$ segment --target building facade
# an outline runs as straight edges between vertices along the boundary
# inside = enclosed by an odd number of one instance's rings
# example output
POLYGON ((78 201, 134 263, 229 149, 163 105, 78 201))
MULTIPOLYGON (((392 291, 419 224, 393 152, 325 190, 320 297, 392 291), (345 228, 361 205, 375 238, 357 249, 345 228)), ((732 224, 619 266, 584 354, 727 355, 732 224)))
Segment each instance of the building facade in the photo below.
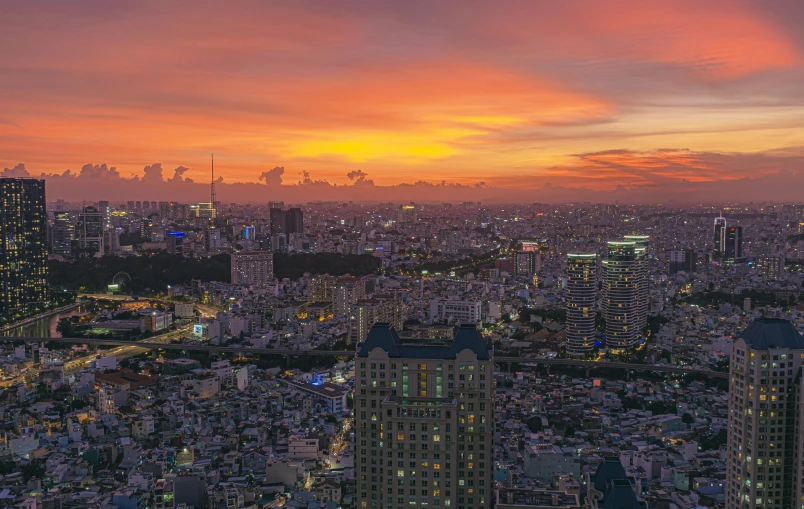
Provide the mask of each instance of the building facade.
POLYGON ((481 302, 477 301, 453 300, 433 299, 430 305, 430 323, 446 321, 457 324, 477 324, 481 319, 481 302))
POLYGON ((66 211, 55 212, 51 230, 52 234, 51 253, 58 254, 64 256, 70 256, 72 253, 72 242, 74 239, 74 226, 70 213, 66 211))
POLYGON ((79 230, 78 235, 79 243, 79 247, 93 253, 93 254, 102 256, 104 252, 103 226, 104 222, 103 216, 96 207, 88 206, 83 208, 79 216, 79 230))
POLYGON ((494 490, 493 481, 494 381, 493 348, 487 344, 473 325, 461 326, 449 345, 402 343, 395 329, 385 324, 374 325, 365 342, 358 345, 355 374, 355 415, 356 437, 355 454, 356 508, 406 509, 424 507, 449 507, 457 509, 491 508, 494 490))
POLYGON ((804 339, 790 321, 766 318, 755 320, 735 341, 731 349, 727 456, 726 507, 737 509, 763 509, 804 508, 804 431, 801 426, 802 418, 802 393, 799 373, 804 359, 804 339))
POLYGON ((349 338, 351 343, 357 343, 365 340, 371 328, 377 323, 387 323, 398 330, 402 330, 404 322, 403 307, 403 302, 401 298, 393 295, 375 295, 370 299, 360 299, 352 306, 349 314, 350 322, 349 338))
POLYGON ((265 286, 274 279, 273 268, 273 256, 271 252, 265 251, 245 251, 231 254, 231 280, 232 284, 265 286))
POLYGON ((44 180, 8 178, 0 178, 0 315, 34 304, 46 301, 48 297, 47 278, 47 221, 44 180))
POLYGON ((597 264, 597 254, 567 254, 567 290, 566 299, 567 318, 566 322, 567 352, 572 355, 584 355, 589 352, 595 347, 596 335, 596 329, 595 318, 596 310, 597 278, 596 274, 597 264))
POLYGON ((603 312, 606 322, 605 330, 607 347, 616 350, 631 349, 639 343, 640 324, 638 306, 639 292, 637 283, 638 265, 636 250, 636 243, 632 241, 609 241, 608 246, 608 258, 604 262, 603 312))

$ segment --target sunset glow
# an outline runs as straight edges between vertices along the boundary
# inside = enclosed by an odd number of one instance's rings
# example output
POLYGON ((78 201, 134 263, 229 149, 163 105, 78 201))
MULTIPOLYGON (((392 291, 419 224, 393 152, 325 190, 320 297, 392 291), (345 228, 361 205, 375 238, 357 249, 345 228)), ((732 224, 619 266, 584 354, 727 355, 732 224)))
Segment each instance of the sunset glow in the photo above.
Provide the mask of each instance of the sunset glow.
POLYGON ((13 2, 4 9, 0 49, 4 68, 0 78, 0 163, 10 171, 22 162, 30 175, 76 173, 86 164, 115 166, 121 177, 143 176, 143 167, 160 162, 168 179, 174 167, 188 167, 182 178, 207 180, 209 154, 215 152, 223 182, 258 182, 263 171, 284 166, 283 184, 295 184, 306 171, 312 180, 351 185, 347 172, 360 169, 378 187, 426 181, 525 189, 550 185, 603 190, 684 182, 701 183, 804 170, 804 7, 796 1, 766 3, 746 1, 408 2, 356 1, 340 2, 129 3, 13 2), (749 168, 735 162, 758 159, 763 164, 749 168))

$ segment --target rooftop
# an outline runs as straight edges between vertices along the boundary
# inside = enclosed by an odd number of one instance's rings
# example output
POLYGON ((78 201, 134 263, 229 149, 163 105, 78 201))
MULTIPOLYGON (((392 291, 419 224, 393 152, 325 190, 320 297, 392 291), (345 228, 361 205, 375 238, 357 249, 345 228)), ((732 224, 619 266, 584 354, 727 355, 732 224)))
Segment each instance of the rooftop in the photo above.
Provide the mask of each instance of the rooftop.
POLYGON ((791 322, 787 320, 772 318, 762 318, 753 321, 739 336, 754 350, 765 350, 778 348, 797 349, 804 349, 804 339, 791 322))
POLYGON ((454 359, 459 352, 469 349, 481 360, 490 360, 492 347, 488 345, 474 325, 461 325, 449 346, 436 346, 419 343, 402 343, 395 329, 386 323, 378 323, 373 326, 367 337, 365 342, 358 344, 358 357, 366 357, 374 348, 380 348, 387 352, 391 358, 447 359, 454 359))

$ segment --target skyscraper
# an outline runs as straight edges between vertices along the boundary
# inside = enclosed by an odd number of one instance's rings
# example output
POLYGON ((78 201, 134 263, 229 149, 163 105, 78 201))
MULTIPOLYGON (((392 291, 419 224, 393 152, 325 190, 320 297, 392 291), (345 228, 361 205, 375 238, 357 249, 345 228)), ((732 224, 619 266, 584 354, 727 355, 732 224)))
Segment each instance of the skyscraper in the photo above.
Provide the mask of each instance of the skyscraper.
POLYGON ((111 210, 108 201, 99 201, 98 206, 98 211, 102 214, 103 220, 103 226, 105 230, 111 227, 110 216, 111 210))
POLYGON ((725 228, 725 244, 724 259, 727 261, 734 261, 743 257, 743 252, 742 248, 743 240, 743 229, 741 225, 738 225, 725 228))
POLYGON ((47 300, 47 221, 44 180, 8 178, 0 178, 0 314, 6 314, 16 309, 47 300))
POLYGON ((627 235, 623 237, 625 241, 631 241, 635 243, 635 257, 636 261, 635 268, 635 283, 637 286, 637 323, 640 330, 647 325, 649 294, 649 284, 648 263, 647 250, 649 245, 650 237, 643 235, 627 235))
POLYGON ((304 233, 304 229, 303 212, 301 208, 297 207, 290 207, 285 213, 285 225, 286 229, 285 233, 290 234, 296 233, 299 234, 304 233))
POLYGON ((608 347, 615 350, 620 350, 632 348, 639 342, 640 322, 638 305, 639 293, 637 278, 639 271, 636 249, 636 243, 632 241, 608 241, 608 257, 604 264, 605 277, 604 284, 603 310, 606 323, 606 342, 608 347))
POLYGON ((286 211, 278 207, 274 207, 269 210, 270 231, 272 235, 298 233, 304 233, 303 212, 299 207, 292 207, 286 211))
POLYGON ((801 460, 804 431, 798 423, 802 422, 802 394, 799 374, 804 358, 804 339, 791 322, 779 319, 762 318, 753 322, 733 343, 730 358, 729 418, 728 427, 726 494, 726 507, 737 509, 783 509, 804 507, 804 465, 801 460))
POLYGON ((286 233, 286 218, 285 213, 283 209, 278 207, 273 207, 269 209, 269 213, 270 229, 272 235, 276 235, 286 233))
POLYGON ((394 328, 386 324, 376 324, 364 342, 358 345, 355 375, 355 454, 356 508, 405 509, 427 507, 450 507, 455 509, 491 508, 493 496, 494 408, 493 351, 473 325, 461 326, 450 343, 443 345, 402 343, 394 328))
POLYGON ((566 303, 567 315, 566 325, 567 351, 570 355, 583 355, 594 348, 596 332, 595 323, 596 301, 596 289, 597 285, 596 270, 597 254, 568 254, 567 277, 567 299, 566 303))
POLYGON ((721 256, 725 253, 726 235, 725 228, 726 230, 726 219, 721 215, 714 219, 714 250, 716 254, 721 256))
POLYGON ((84 207, 79 216, 79 225, 78 238, 80 248, 90 251, 94 254, 104 255, 103 228, 103 216, 95 207, 90 206, 84 207))
POLYGON ((51 229, 52 233, 52 238, 51 253, 67 256, 72 254, 72 242, 74 238, 74 227, 70 213, 63 211, 59 211, 54 214, 54 221, 51 229))

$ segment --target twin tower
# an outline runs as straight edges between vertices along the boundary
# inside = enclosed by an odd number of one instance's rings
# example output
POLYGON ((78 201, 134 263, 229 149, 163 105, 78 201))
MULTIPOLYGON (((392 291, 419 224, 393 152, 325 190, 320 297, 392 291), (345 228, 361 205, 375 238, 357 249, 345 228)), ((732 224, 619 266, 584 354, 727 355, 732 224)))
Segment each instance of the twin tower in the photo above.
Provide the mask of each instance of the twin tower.
MULTIPOLYGON (((650 236, 630 235, 619 241, 608 241, 608 258, 602 261, 602 284, 601 314, 605 321, 605 345, 615 352, 633 349, 640 343, 640 331, 647 325, 648 305, 648 270, 646 254, 650 236)), ((586 355, 599 345, 596 332, 597 272, 597 254, 568 254, 567 283, 567 352, 571 355, 586 355)))

